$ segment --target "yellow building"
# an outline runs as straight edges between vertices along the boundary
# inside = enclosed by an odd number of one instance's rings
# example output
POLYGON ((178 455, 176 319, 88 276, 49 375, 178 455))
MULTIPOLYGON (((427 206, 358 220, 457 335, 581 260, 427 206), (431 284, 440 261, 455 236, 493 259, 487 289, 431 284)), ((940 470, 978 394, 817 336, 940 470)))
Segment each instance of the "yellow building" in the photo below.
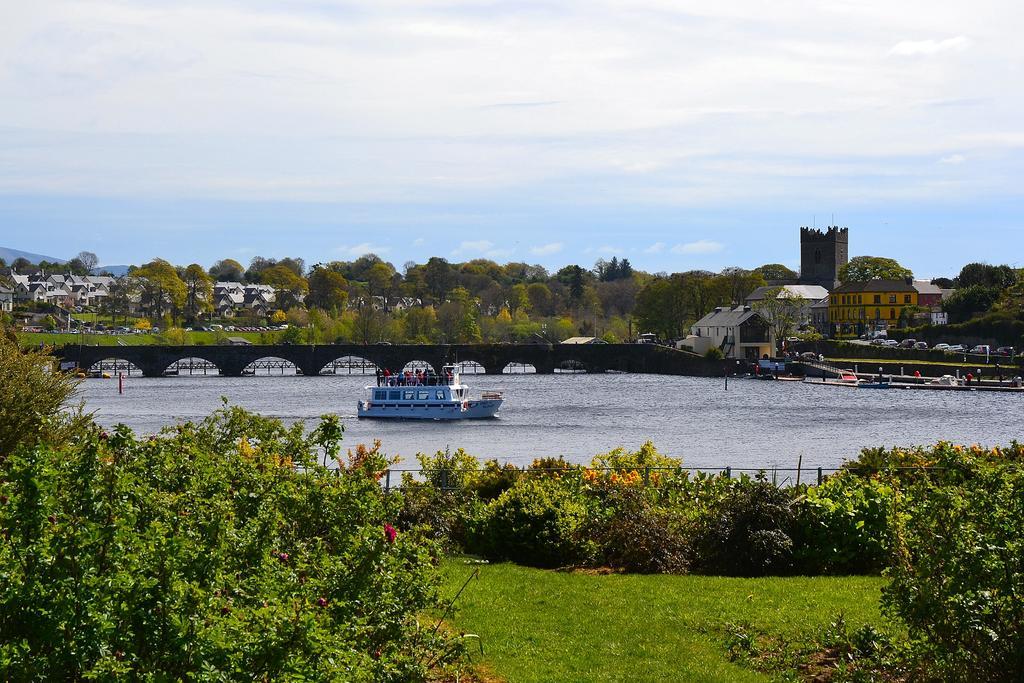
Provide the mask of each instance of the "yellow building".
POLYGON ((835 334, 862 333, 868 329, 886 329, 896 326, 903 316, 904 309, 918 306, 918 292, 911 283, 895 280, 873 280, 869 281, 845 283, 831 292, 829 308, 829 322, 835 334))

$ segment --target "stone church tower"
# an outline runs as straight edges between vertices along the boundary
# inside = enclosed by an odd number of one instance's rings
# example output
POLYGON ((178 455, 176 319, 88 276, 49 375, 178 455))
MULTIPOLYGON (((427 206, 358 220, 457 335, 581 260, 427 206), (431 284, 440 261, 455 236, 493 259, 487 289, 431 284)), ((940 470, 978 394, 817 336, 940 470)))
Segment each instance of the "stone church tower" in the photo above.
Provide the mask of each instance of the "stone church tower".
POLYGON ((840 267, 849 261, 848 241, 849 235, 848 229, 831 226, 824 231, 805 227, 801 227, 801 255, 800 284, 819 285, 832 291, 838 284, 838 274, 840 267))

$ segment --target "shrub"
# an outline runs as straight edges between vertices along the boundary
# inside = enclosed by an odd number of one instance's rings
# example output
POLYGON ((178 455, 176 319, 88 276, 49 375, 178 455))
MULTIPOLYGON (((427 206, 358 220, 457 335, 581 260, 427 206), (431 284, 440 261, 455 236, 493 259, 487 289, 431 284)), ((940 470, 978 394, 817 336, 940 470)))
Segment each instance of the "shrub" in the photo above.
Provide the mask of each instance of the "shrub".
POLYGON ((587 507, 574 488, 556 480, 523 478, 488 506, 473 536, 473 548, 491 559, 508 560, 537 567, 554 567, 570 565, 586 561, 593 553, 592 544, 582 539, 582 531, 587 521, 587 507))
POLYGON ((54 359, 43 351, 23 351, 5 336, 0 336, 0 461, 20 445, 30 446, 39 443, 60 444, 82 430, 90 422, 80 406, 67 406, 77 389, 78 380, 66 373, 52 372, 54 359))
POLYGON ((757 576, 785 573, 792 567, 793 542, 790 536, 793 518, 788 495, 771 483, 759 478, 755 480, 742 479, 734 482, 723 498, 713 503, 707 515, 700 520, 694 545, 696 554, 695 561, 698 570, 704 573, 734 576, 757 576))
POLYGON ((597 469, 606 469, 626 471, 636 470, 641 471, 648 468, 676 470, 682 466, 682 459, 661 454, 651 441, 647 441, 636 451, 630 452, 620 447, 606 453, 597 455, 592 459, 591 467, 597 469))
POLYGON ((476 458, 461 449, 452 452, 446 449, 432 455, 416 454, 424 477, 424 481, 418 481, 409 473, 404 473, 402 483, 402 506, 399 516, 400 528, 411 529, 421 525, 429 536, 451 550, 463 547, 466 542, 469 523, 476 518, 482 506, 476 495, 476 487, 481 478, 476 458))
POLYGON ((334 473, 316 465, 312 441, 305 438, 301 425, 292 427, 227 407, 199 424, 188 424, 141 441, 123 426, 110 435, 93 426, 70 444, 21 448, 0 465, 0 669, 10 680, 153 679, 161 680, 288 679, 403 681, 425 679, 428 661, 450 659, 458 649, 457 642, 417 627, 421 611, 436 604, 435 547, 414 534, 397 534, 391 526, 396 508, 362 467, 334 473))
POLYGON ((725 356, 721 348, 715 347, 710 347, 704 354, 705 359, 714 361, 719 360, 723 360, 725 356))
POLYGON ((475 493, 478 498, 484 501, 489 501, 498 497, 505 491, 512 487, 521 475, 521 471, 511 463, 501 465, 493 459, 485 462, 477 478, 471 483, 470 487, 475 493))
POLYGON ((890 572, 892 582, 883 592, 883 607, 907 625, 912 645, 920 661, 942 680, 1015 681, 1024 678, 1024 579, 1021 560, 1024 555, 1024 474, 1016 467, 987 468, 955 487, 934 487, 923 481, 911 486, 896 519, 894 534, 896 560, 890 572))
POLYGON ((592 535, 600 548, 601 558, 608 566, 628 572, 647 573, 684 573, 688 569, 690 550, 689 539, 690 525, 673 509, 656 507, 642 489, 629 487, 619 487, 610 493, 606 503, 612 507, 611 512, 595 521, 592 535))
POLYGON ((795 546, 795 564, 801 572, 809 574, 856 574, 880 572, 888 563, 889 518, 894 498, 893 486, 877 478, 860 478, 845 471, 826 479, 819 487, 807 489, 806 497, 798 507, 793 535, 795 546))

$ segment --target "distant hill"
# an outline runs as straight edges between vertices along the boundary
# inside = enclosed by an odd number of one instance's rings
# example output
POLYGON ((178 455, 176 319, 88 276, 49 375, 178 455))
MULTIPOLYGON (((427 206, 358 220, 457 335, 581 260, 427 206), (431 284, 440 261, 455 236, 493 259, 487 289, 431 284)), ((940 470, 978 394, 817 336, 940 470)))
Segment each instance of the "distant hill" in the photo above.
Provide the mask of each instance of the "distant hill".
POLYGON ((10 248, 0 247, 0 258, 4 259, 8 265, 18 258, 24 258, 35 264, 42 260, 52 263, 63 263, 67 260, 59 258, 22 251, 10 248))

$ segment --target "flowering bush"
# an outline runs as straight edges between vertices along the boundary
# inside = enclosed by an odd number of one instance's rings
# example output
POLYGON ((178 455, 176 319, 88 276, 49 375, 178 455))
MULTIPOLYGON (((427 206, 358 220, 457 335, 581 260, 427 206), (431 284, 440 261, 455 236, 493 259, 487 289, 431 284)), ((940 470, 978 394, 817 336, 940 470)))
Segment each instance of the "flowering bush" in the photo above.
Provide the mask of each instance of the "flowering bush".
POLYGON ((577 564, 588 560, 594 551, 594 544, 581 536, 588 519, 588 511, 584 500, 575 488, 549 478, 524 478, 487 506, 472 535, 471 548, 495 559, 504 559, 539 567, 553 567, 577 564))
POLYGON ((361 466, 335 473, 316 465, 315 445, 298 426, 290 428, 234 408, 225 408, 198 424, 187 424, 144 440, 122 427, 108 434, 95 427, 67 445, 21 448, 0 465, 0 670, 10 680, 77 680, 85 678, 210 679, 283 679, 404 681, 425 679, 430 663, 457 658, 459 643, 417 626, 417 615, 435 602, 434 546, 418 535, 399 533, 390 525, 399 510, 361 466))

